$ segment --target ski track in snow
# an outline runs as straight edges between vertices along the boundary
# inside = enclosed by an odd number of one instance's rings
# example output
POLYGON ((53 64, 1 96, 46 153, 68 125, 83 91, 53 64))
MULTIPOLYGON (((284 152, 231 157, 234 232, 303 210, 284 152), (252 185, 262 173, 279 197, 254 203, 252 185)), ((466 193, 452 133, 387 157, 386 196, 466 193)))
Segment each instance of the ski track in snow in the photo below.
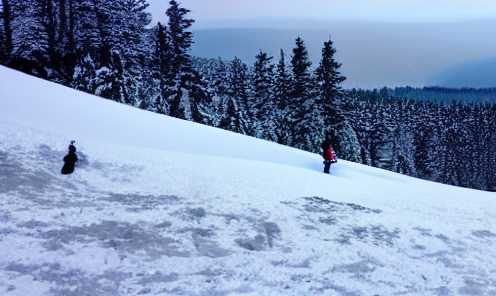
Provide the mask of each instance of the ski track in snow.
MULTIPOLYGON (((470 190, 423 181, 344 161, 332 166, 330 175, 323 175, 320 156, 281 146, 273 149, 282 155, 274 164, 263 154, 257 161, 256 152, 245 158, 221 151, 208 155, 181 151, 178 143, 170 150, 154 146, 127 145, 128 138, 119 142, 103 141, 104 133, 95 139, 82 136, 76 139, 79 161, 73 175, 60 175, 69 139, 64 129, 47 132, 48 115, 23 121, 21 113, 17 122, 5 114, 6 101, 0 97, 0 295, 52 295, 56 296, 105 295, 457 295, 496 295, 496 196, 492 193, 470 190), (283 162, 295 155, 301 159, 283 162), (45 123, 36 126, 37 119, 45 123)), ((259 151, 264 143, 243 139, 247 150, 259 151)), ((47 83, 50 96, 60 87, 47 83)), ((48 104, 44 112, 56 112, 52 104, 48 104)), ((177 121, 177 129, 189 123, 177 121)), ((213 143, 218 135, 211 133, 213 143)))

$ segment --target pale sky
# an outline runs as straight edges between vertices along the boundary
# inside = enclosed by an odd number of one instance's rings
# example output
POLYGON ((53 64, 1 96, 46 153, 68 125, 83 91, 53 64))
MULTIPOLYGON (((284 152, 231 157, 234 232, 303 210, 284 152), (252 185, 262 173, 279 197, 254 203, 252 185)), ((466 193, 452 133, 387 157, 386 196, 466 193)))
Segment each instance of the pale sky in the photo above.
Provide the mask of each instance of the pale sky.
MULTIPOLYGON (((414 22, 437 21, 455 21, 478 18, 496 18, 496 0, 347 0, 221 0, 179 0, 180 6, 192 10, 190 16, 198 22, 209 20, 250 18, 263 17, 298 17, 331 20, 364 20, 414 22)), ((168 6, 168 0, 150 0, 152 11, 165 11, 168 6)))

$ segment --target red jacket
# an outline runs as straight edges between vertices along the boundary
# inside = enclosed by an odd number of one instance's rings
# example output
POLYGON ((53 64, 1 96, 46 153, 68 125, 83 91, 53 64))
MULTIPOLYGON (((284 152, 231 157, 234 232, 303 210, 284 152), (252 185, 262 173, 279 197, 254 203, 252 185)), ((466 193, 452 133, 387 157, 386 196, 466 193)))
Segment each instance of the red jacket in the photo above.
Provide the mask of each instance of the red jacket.
POLYGON ((336 156, 334 151, 332 149, 330 145, 327 149, 324 149, 323 153, 323 157, 326 161, 337 162, 336 156))

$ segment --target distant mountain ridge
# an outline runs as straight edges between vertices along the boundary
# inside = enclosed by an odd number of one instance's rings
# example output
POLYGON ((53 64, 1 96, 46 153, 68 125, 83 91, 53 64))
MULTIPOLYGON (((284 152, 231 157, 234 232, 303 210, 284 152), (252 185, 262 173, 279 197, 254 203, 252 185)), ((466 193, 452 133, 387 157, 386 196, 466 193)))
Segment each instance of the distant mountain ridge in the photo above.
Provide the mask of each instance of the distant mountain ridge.
MULTIPOLYGON (((374 88, 406 86, 419 87, 432 86, 433 77, 443 77, 442 72, 457 64, 478 61, 493 56, 496 51, 496 41, 489 37, 495 35, 496 20, 458 22, 454 23, 403 23, 353 22, 315 23, 310 26, 307 20, 294 19, 293 28, 271 27, 262 28, 263 24, 248 27, 246 21, 239 25, 235 22, 229 27, 219 28, 193 29, 195 43, 190 54, 200 57, 232 59, 236 56, 249 65, 253 63, 255 56, 262 50, 278 60, 280 49, 283 49, 289 62, 296 37, 300 36, 304 40, 314 67, 318 66, 323 44, 330 36, 337 50, 336 59, 342 64, 341 71, 348 79, 342 84, 346 88, 374 88)), ((480 65, 469 67, 473 79, 439 79, 439 86, 461 87, 490 87, 495 86, 486 74, 487 70, 478 70, 480 65)))
POLYGON ((453 65, 445 69, 432 76, 427 82, 428 85, 448 87, 457 87, 460 85, 467 87, 479 88, 496 87, 496 56, 489 58, 472 61, 467 61, 453 65))

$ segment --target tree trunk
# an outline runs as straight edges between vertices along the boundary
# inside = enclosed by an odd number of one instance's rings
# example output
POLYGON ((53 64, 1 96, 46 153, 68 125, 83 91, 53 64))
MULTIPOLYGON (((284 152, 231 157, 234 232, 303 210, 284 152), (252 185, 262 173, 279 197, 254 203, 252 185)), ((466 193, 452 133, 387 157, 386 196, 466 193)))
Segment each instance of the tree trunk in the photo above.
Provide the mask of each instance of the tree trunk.
POLYGON ((4 13, 3 12, 4 22, 5 41, 6 49, 6 57, 10 57, 13 48, 12 41, 11 21, 10 4, 8 0, 2 0, 2 2, 4 13))

